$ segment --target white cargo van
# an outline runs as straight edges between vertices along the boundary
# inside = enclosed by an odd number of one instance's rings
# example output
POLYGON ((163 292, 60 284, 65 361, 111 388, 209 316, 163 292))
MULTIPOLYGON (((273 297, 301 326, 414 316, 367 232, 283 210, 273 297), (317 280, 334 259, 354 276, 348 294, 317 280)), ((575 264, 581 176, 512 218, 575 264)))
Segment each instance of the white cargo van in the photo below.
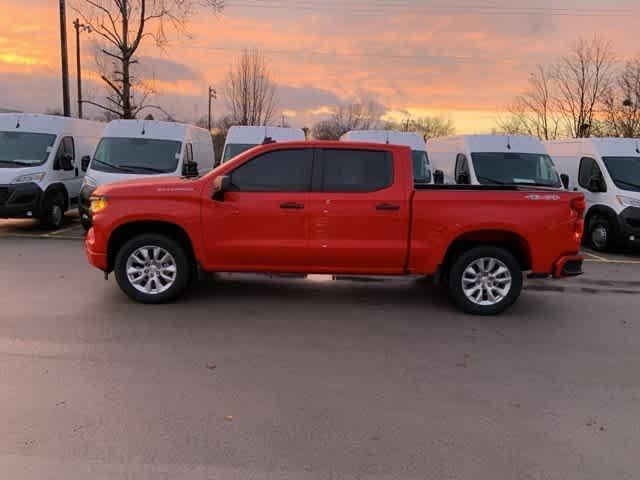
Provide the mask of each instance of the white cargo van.
POLYGON ((232 158, 245 151, 256 146, 264 143, 266 138, 276 142, 293 141, 305 141, 305 132, 301 129, 266 126, 232 126, 229 130, 226 137, 223 153, 221 159, 221 163, 225 163, 232 158))
POLYGON ((148 120, 114 120, 107 125, 99 142, 92 159, 87 158, 83 159, 84 166, 88 165, 87 173, 82 185, 79 210, 83 226, 88 229, 91 225, 90 206, 90 196, 99 185, 128 180, 145 176, 193 176, 213 170, 215 155, 211 136, 208 130, 185 124, 148 120))
POLYGON ((443 175, 443 184, 490 185, 532 185, 556 188, 562 188, 561 180, 542 142, 535 138, 526 136, 478 135, 457 136, 436 138, 427 140, 427 150, 434 171, 439 170, 443 175))
POLYGON ((606 251, 614 247, 626 244, 640 245, 640 140, 620 138, 587 138, 545 142, 546 147, 560 172, 569 175, 569 190, 584 192, 587 203, 587 209, 585 219, 585 239, 595 250, 606 251))
POLYGON ((35 114, 0 114, 0 218, 38 218, 45 227, 56 229, 61 225, 66 211, 77 206, 84 171, 80 167, 80 158, 91 155, 105 126, 103 123, 58 116, 35 114))
POLYGON ((350 141, 376 143, 401 145, 410 147, 412 151, 414 176, 415 183, 424 184, 429 184, 432 180, 432 175, 424 139, 418 134, 414 132, 405 132, 382 130, 354 130, 346 133, 339 139, 342 141, 350 141))

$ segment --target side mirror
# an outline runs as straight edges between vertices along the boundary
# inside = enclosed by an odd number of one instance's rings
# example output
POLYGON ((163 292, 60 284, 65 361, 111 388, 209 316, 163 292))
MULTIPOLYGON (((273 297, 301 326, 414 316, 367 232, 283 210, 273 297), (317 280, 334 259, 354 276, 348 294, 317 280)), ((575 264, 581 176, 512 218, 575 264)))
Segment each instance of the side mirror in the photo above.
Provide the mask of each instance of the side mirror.
POLYGON ((456 179, 456 183, 466 185, 470 184, 470 177, 469 173, 459 173, 456 179))
POLYGON ((569 188, 569 176, 566 174, 561 174, 560 177, 562 184, 566 190, 567 189, 569 188))
POLYGON ((230 177, 226 176, 219 176, 214 179, 212 195, 211 198, 217 201, 224 201, 224 196, 225 192, 230 190, 231 185, 231 181, 230 177))
POLYGON ((74 169, 75 167, 74 168, 73 158, 71 154, 65 153, 60 156, 58 162, 58 168, 65 171, 69 171, 74 169))
POLYGON ((85 173, 88 169, 90 163, 91 157, 86 155, 81 158, 81 170, 85 173))
POLYGON ((602 176, 597 175, 590 178, 588 186, 588 190, 594 193, 606 192, 606 185, 602 176))
POLYGON ((443 171, 438 169, 433 172, 434 185, 435 184, 440 185, 444 184, 444 173, 443 171))
POLYGON ((184 177, 197 177, 199 174, 198 167, 198 163, 194 161, 188 161, 190 162, 185 162, 183 165, 183 172, 182 172, 184 177))

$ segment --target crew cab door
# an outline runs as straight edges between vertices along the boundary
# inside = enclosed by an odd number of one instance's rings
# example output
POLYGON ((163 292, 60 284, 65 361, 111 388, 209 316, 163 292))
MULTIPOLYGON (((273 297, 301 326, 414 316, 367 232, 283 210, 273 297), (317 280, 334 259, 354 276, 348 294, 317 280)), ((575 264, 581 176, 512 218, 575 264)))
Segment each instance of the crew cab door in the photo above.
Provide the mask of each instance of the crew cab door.
MULTIPOLYGON (((393 154, 389 151, 328 148, 317 151, 320 161, 314 172, 315 191, 309 195, 311 205, 310 252, 318 271, 330 273, 399 273, 403 271, 408 249, 408 231, 410 212, 409 204, 410 192, 399 162, 394 164, 393 154)), ((407 168, 412 160, 407 152, 407 168)))
POLYGON ((223 271, 278 271, 292 272, 304 270, 308 264, 308 193, 311 188, 311 178, 314 150, 310 148, 271 150, 251 159, 226 174, 230 177, 232 189, 224 194, 224 200, 205 199, 202 212, 203 238, 206 254, 205 269, 223 271))

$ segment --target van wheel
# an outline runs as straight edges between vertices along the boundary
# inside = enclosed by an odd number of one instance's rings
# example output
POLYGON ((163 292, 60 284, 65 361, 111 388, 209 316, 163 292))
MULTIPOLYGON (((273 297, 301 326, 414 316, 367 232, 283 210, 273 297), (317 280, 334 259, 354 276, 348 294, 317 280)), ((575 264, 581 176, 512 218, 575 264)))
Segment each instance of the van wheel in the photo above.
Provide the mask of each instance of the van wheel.
POLYGON ((172 238, 158 234, 145 234, 137 236, 126 242, 117 254, 115 262, 115 274, 118 285, 129 297, 138 302, 150 304, 162 303, 175 299, 185 290, 192 276, 192 266, 184 249, 172 238))
POLYGON ((606 218, 596 217, 590 223, 588 235, 589 246, 594 250, 600 252, 605 252, 611 249, 614 244, 614 232, 609 221, 606 218))
POLYGON ((43 227, 55 230, 60 228, 64 219, 65 205, 65 199, 63 193, 55 193, 48 195, 44 202, 42 216, 40 220, 43 227))
POLYGON ((503 248, 488 246, 479 246, 471 249, 463 253, 453 264, 449 272, 448 284, 450 296, 455 305, 466 313, 478 315, 495 315, 502 312, 511 306, 519 296, 522 290, 523 279, 519 263, 511 253, 503 248))

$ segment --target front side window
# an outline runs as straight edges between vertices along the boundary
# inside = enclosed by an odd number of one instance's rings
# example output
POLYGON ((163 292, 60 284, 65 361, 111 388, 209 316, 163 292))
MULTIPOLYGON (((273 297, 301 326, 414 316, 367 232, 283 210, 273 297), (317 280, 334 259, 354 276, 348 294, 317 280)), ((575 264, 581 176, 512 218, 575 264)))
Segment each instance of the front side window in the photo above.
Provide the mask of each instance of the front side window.
POLYGON ((43 164, 47 159, 56 139, 56 135, 52 134, 31 133, 8 131, 0 131, 0 168, 11 168, 29 166, 34 166, 43 164))
POLYGON ((75 153, 74 142, 72 137, 65 137, 61 140, 56 157, 57 160, 62 158, 65 155, 69 155, 73 161, 75 158, 75 153))
POLYGON ((640 157, 602 157, 611 178, 617 187, 623 190, 640 192, 640 157))
POLYGON ((299 192, 310 191, 313 160, 313 149, 292 149, 290 150, 278 150, 265 153, 254 158, 241 165, 230 173, 230 178, 233 189, 237 191, 252 192, 299 192))
POLYGON ((412 155, 414 182, 417 184, 426 184, 430 183, 431 179, 431 171, 427 154, 425 151, 421 151, 413 150, 412 155))
POLYGON ((590 189, 590 180, 594 177, 601 177, 601 171, 596 161, 591 158, 585 157, 581 159, 579 169, 579 185, 586 189, 590 189))
POLYGON ((324 149, 323 177, 324 191, 333 192, 372 192, 389 187, 393 181, 393 163, 391 154, 381 151, 337 149, 324 149))
POLYGON ((181 142, 177 141, 139 138, 111 138, 107 137, 100 140, 91 164, 91 169, 99 171, 118 173, 148 174, 159 173, 171 173, 176 171, 182 146, 181 142))
POLYGON ((545 154, 488 152, 477 152, 471 154, 473 164, 478 182, 487 185, 496 184, 519 185, 533 185, 559 188, 561 184, 560 178, 550 157, 545 154))
POLYGON ((256 146, 256 144, 227 144, 224 151, 222 162, 224 163, 228 161, 234 157, 256 146))

